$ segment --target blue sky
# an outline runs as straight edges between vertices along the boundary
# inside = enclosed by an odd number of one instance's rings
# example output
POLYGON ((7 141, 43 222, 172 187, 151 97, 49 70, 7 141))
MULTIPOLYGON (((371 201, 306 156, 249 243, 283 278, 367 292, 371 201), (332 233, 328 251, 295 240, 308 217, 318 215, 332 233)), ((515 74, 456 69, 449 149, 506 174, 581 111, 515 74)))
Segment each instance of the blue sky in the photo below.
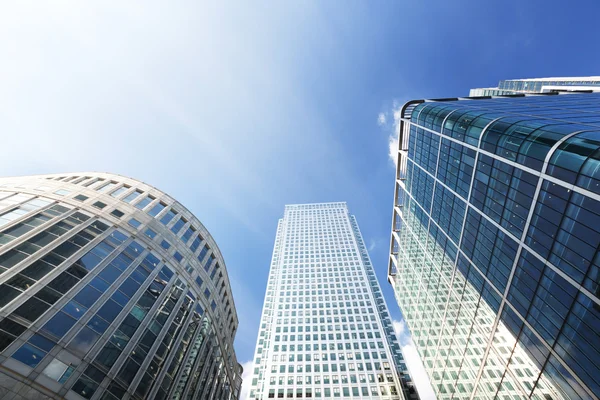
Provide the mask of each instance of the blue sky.
MULTIPOLYGON (((6 2, 0 5, 0 126, 2 162, 0 176, 90 170, 115 172, 143 180, 171 194, 196 214, 213 234, 225 257, 240 320, 236 346, 240 363, 252 359, 276 226, 286 203, 347 201, 352 213, 356 215, 394 319, 400 320, 400 313, 385 278, 393 191, 394 170, 388 155, 394 108, 410 98, 465 96, 472 87, 494 86, 500 79, 533 77, 598 75, 600 59, 595 28, 600 7, 595 1, 581 1, 568 5, 561 1, 332 1, 201 2, 107 1, 6 2)), ((404 333, 403 342, 410 352, 410 343, 404 333)))

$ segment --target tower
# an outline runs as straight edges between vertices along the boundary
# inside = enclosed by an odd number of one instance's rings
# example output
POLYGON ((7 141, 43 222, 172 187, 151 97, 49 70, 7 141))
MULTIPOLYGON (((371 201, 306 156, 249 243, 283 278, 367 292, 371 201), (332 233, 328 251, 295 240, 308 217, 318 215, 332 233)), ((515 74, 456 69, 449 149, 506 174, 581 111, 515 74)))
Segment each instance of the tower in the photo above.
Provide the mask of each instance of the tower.
POLYGON ((417 399, 418 397, 407 370, 400 347, 395 336, 391 319, 355 218, 349 214, 346 203, 330 203, 286 205, 283 219, 279 219, 254 361, 250 399, 348 397, 367 399, 417 399))
POLYGON ((238 399, 242 371, 234 354, 233 343, 238 322, 225 264, 217 246, 207 230, 194 215, 170 196, 147 184, 122 176, 99 172, 0 178, 0 392, 3 398, 20 399, 238 399))
POLYGON ((410 101, 402 108, 399 129, 399 148, 389 270, 389 279, 439 399, 527 398, 542 399, 597 399, 600 395, 600 252, 600 93, 559 94, 551 93, 544 95, 525 95, 493 98, 425 100, 410 101))

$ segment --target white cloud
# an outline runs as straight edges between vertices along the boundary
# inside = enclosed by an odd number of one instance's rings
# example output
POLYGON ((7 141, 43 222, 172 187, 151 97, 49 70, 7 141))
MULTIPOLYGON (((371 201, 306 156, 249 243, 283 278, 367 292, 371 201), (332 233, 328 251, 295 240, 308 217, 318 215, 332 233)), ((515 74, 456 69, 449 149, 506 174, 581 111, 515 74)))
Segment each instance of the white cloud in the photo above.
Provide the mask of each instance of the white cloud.
POLYGON ((398 103, 394 102, 393 113, 394 123, 394 127, 396 130, 399 126, 401 117, 401 113, 402 105, 398 103))
POLYGON ((243 378, 241 390, 239 398, 241 400, 246 400, 248 395, 250 391, 251 383, 251 379, 253 368, 253 359, 242 363, 243 371, 242 380, 243 378))
POLYGON ((390 111, 380 112, 378 116, 378 125, 388 132, 389 132, 388 143, 388 154, 391 161, 396 165, 398 161, 398 152, 399 142, 398 135, 401 116, 402 103, 396 100, 394 100, 390 111), (387 124, 387 115, 391 114, 393 118, 393 124, 387 124))
POLYGON ((393 320, 393 326, 401 346, 403 354, 411 376, 419 394, 420 400, 436 400, 436 397, 417 350, 411 337, 408 329, 404 320, 400 321, 393 320))
POLYGON ((398 161, 398 151, 399 141, 398 137, 395 133, 390 135, 388 140, 389 150, 389 154, 390 160, 395 164, 393 165, 397 165, 398 161))
POLYGON ((376 248, 377 244, 375 240, 371 239, 370 242, 370 243, 368 247, 368 251, 370 252, 374 250, 376 248))
POLYGON ((407 335, 411 335, 410 334, 406 332, 406 325, 404 321, 401 321, 393 320, 393 327, 395 332, 399 339, 403 338, 407 335))

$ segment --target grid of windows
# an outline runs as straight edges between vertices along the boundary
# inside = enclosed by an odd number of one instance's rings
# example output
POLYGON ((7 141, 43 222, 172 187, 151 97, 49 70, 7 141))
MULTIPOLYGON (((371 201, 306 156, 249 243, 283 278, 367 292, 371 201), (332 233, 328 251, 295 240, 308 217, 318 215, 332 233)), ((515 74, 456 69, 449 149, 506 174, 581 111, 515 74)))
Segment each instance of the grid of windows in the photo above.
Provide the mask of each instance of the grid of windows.
POLYGON ((600 93, 412 102, 403 107, 390 262, 388 276, 439 399, 527 398, 578 399, 596 399, 600 397, 600 284, 600 195, 600 93))
POLYGON ((215 243, 200 222, 181 205, 155 189, 132 179, 108 174, 83 174, 68 176, 51 175, 0 179, 0 362, 5 370, 15 371, 14 375, 1 373, 2 386, 12 398, 23 399, 55 393, 56 398, 115 400, 125 398, 142 399, 193 398, 238 399, 241 382, 241 369, 234 354, 233 343, 238 321, 223 260, 215 243), (206 262, 197 260, 202 247, 206 262))
POLYGON ((506 95, 521 93, 545 93, 550 92, 575 90, 582 91, 587 90, 600 91, 600 77, 596 76, 588 77, 543 78, 503 80, 499 82, 498 87, 490 88, 476 88, 470 90, 470 96, 483 96, 506 95))
POLYGON ((391 321, 355 219, 348 212, 345 203, 286 205, 284 218, 279 222, 256 351, 250 399, 282 398, 307 398, 364 396, 386 399, 417 398, 400 349, 394 334, 391 321))

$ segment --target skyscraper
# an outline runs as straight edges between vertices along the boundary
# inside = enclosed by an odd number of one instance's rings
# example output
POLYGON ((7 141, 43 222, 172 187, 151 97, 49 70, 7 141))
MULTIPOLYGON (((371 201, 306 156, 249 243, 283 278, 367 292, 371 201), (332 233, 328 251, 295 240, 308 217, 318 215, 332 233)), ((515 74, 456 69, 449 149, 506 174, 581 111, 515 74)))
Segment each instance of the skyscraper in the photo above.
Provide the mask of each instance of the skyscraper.
POLYGON ((517 94, 525 94, 574 91, 600 91, 600 76, 592 76, 590 77, 575 77, 543 78, 519 79, 503 80, 499 82, 498 87, 482 88, 475 88, 470 90, 469 96, 491 96, 517 94))
POLYGON ((472 99, 417 100, 407 103, 401 110, 399 149, 389 271, 389 279, 439 399, 598 399, 600 393, 600 93, 579 93, 472 99))
POLYGON ((233 342, 238 322, 225 264, 216 244, 204 226, 185 207, 154 187, 126 177, 101 173, 60 174, 0 179, 0 397, 8 399, 225 399, 238 399, 242 371, 235 357, 233 342))
POLYGON ((418 399, 417 394, 407 370, 400 347, 395 336, 391 319, 354 216, 350 215, 345 203, 286 205, 284 218, 279 220, 256 349, 250 399, 348 397, 367 399, 418 399))

